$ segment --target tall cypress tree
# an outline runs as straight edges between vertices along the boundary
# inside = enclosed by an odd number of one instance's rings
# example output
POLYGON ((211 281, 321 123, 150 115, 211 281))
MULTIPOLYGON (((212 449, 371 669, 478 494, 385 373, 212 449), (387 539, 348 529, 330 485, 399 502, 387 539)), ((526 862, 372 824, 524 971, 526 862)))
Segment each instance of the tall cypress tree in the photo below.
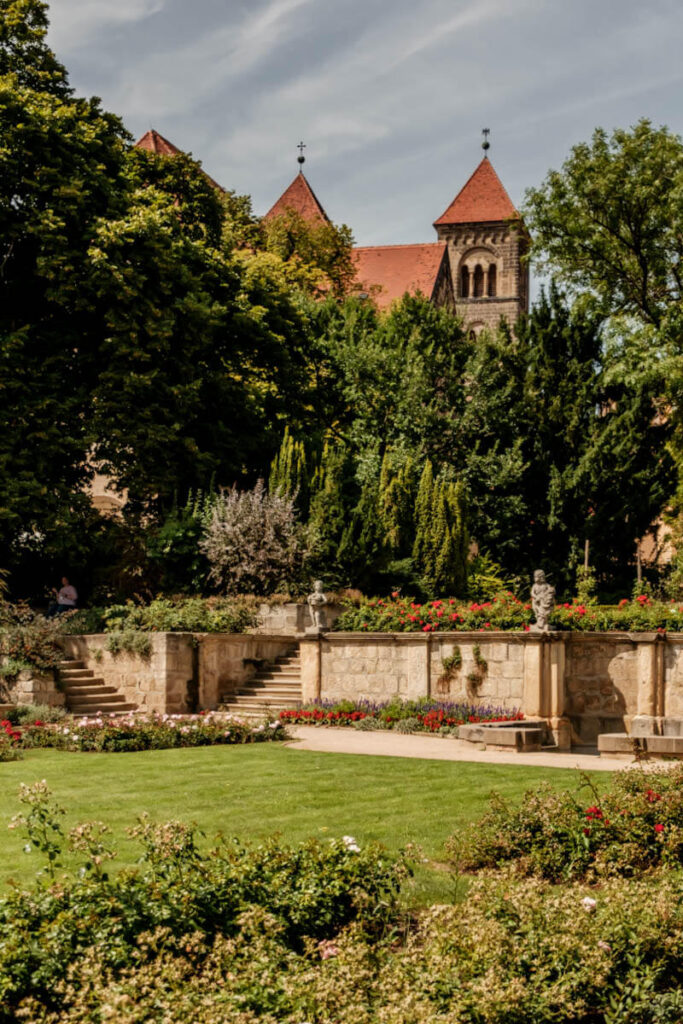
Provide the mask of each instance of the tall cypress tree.
POLYGON ((294 439, 286 426, 282 442, 278 452, 271 463, 269 479, 269 493, 289 497, 296 494, 296 505, 301 515, 306 516, 308 512, 310 499, 310 487, 306 453, 304 443, 294 439))
POLYGON ((434 479, 431 461, 426 460, 420 479, 415 507, 415 537, 413 547, 413 558, 418 571, 429 556, 431 548, 432 526, 432 515, 434 491, 434 479))

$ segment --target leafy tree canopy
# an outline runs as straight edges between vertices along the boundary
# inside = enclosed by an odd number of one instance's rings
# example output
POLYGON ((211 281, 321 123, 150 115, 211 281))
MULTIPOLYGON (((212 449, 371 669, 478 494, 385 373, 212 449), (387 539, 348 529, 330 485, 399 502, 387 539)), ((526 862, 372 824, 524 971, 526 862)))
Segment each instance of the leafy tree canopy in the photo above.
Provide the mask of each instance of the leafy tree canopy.
POLYGON ((680 304, 682 296, 681 262, 683 257, 683 142, 665 127, 656 128, 645 118, 628 130, 618 129, 610 136, 601 128, 596 129, 590 142, 575 146, 560 171, 551 170, 540 188, 528 190, 524 215, 533 237, 532 253, 540 267, 556 273, 577 292, 592 295, 602 315, 627 314, 658 328, 672 309, 680 304))

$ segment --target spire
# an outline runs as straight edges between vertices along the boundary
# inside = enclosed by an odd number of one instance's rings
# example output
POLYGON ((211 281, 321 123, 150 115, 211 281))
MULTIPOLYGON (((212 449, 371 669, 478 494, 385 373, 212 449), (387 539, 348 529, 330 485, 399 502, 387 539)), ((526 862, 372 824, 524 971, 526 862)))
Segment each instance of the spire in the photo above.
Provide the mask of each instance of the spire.
POLYGON ((483 158, 467 182, 443 214, 435 222, 434 226, 463 223, 499 222, 514 218, 519 218, 519 214, 513 205, 502 183, 485 153, 483 158))
POLYGON ((490 143, 488 137, 490 133, 490 129, 485 127, 482 131, 482 135, 484 136, 484 140, 481 145, 484 151, 486 157, 487 156, 487 152, 490 147, 490 143))
POLYGON ((289 210, 293 211, 301 216, 305 220, 311 223, 330 223, 329 218, 316 196, 301 169, 297 175, 282 195, 265 215, 264 219, 268 219, 285 214, 289 210))
POLYGON ((300 171, 302 172, 303 165, 305 162, 304 150, 307 146, 301 140, 297 147, 299 151, 299 155, 297 161, 300 166, 300 171))

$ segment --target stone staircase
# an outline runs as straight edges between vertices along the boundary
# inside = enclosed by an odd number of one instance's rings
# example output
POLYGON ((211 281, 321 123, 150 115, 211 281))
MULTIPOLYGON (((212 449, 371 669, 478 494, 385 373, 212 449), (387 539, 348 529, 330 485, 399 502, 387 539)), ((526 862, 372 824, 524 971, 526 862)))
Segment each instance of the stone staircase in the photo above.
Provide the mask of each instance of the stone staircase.
POLYGON ((128 703, 115 687, 106 685, 103 678, 95 676, 94 671, 88 668, 85 661, 73 660, 66 660, 59 663, 60 678, 64 686, 67 710, 74 715, 112 715, 137 710, 137 705, 128 703))
POLYGON ((299 652, 298 647, 284 655, 277 657, 274 662, 263 667, 249 680, 232 693, 221 696, 220 709, 242 718, 263 718, 270 715, 277 716, 280 711, 298 707, 302 699, 299 652))

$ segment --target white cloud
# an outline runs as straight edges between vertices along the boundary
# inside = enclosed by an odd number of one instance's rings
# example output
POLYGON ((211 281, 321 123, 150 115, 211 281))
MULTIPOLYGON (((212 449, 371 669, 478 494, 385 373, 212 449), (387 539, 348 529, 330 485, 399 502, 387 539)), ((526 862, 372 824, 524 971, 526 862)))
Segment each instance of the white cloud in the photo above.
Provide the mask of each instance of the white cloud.
POLYGON ((49 42, 59 54, 78 50, 84 43, 100 38, 102 32, 109 28, 141 21, 163 9, 166 0, 52 0, 50 7, 50 25, 49 42))
POLYGON ((237 24, 227 23, 174 50, 147 54, 139 66, 127 70, 119 96, 121 108, 143 114, 148 118, 159 118, 171 113, 175 115, 190 110, 204 99, 214 96, 219 89, 238 78, 267 58, 275 48, 289 38, 292 30, 290 15, 317 0, 274 0, 237 24))

